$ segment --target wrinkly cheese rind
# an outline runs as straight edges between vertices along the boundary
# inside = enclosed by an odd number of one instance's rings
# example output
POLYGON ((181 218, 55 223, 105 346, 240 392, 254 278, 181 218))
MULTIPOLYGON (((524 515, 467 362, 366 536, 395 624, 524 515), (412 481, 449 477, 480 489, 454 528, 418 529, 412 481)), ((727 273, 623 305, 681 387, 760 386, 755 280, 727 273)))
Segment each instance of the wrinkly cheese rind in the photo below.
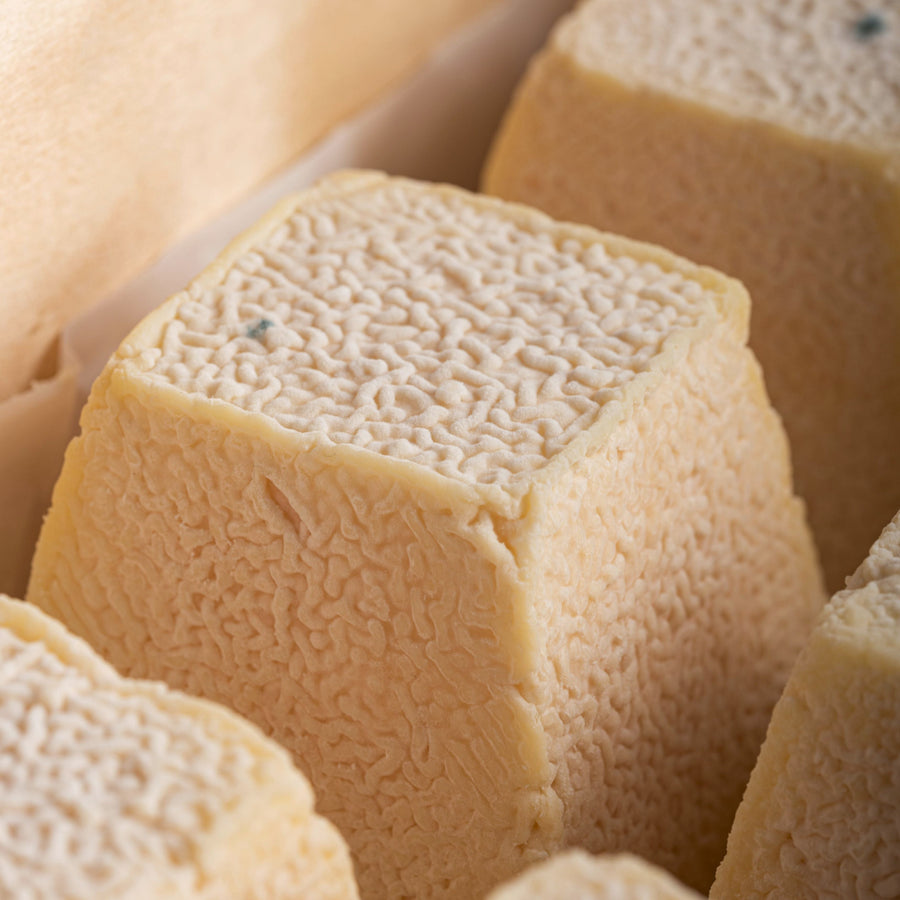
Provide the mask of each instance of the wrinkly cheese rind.
POLYGON ((169 691, 164 685, 124 680, 81 641, 36 608, 0 595, 0 790, 3 812, 0 830, 0 895, 21 900, 126 900, 155 897, 200 900, 314 897, 352 900, 357 895, 346 847, 332 826, 312 811, 313 793, 283 751, 229 711, 169 691))
POLYGON ((889 525, 867 559, 848 582, 849 587, 832 598, 799 659, 773 715, 771 724, 729 838, 727 853, 717 873, 711 898, 786 898, 894 897, 900 891, 900 594, 899 514, 889 525))
MULTIPOLYGON (((66 323, 128 280, 168 246, 224 210, 342 122, 414 72, 431 53, 464 24, 485 15, 496 16, 497 0, 279 0, 262 4, 249 0, 160 0, 152 5, 111 5, 105 0, 58 0, 40 11, 28 4, 8 10, 0 38, 0 169, 7 175, 0 190, 0 279, 4 286, 4 327, 0 335, 0 402, 26 388, 45 350, 66 323)), ((492 117, 491 99, 476 104, 469 130, 454 141, 455 162, 443 165, 464 178, 492 117)), ((518 6, 521 15, 534 15, 537 30, 563 2, 518 6)), ((524 37, 514 34, 498 78, 514 70, 524 37)), ((422 127, 413 140, 435 144, 441 118, 422 127)), ((399 160, 405 157, 384 151, 380 135, 365 149, 366 155, 399 160)), ((420 165, 441 167, 439 147, 414 155, 420 165)), ((469 94, 448 92, 456 104, 469 94)))
POLYGON ((630 854, 596 857, 579 850, 569 850, 532 867, 512 881, 492 891, 486 900, 547 900, 564 897, 568 900, 699 900, 700 895, 680 885, 671 875, 630 854))
POLYGON ((488 193, 536 206, 552 215, 654 242, 740 278, 754 299, 751 345, 761 361, 773 403, 783 417, 791 442, 798 493, 805 498, 830 589, 836 591, 900 504, 900 483, 893 463, 900 419, 900 256, 900 14, 896 5, 871 6, 860 0, 765 0, 753 3, 725 0, 686 4, 668 0, 590 0, 561 23, 523 81, 493 147, 482 181, 488 193))
POLYGON ((593 8, 567 20, 552 38, 582 69, 608 72, 625 83, 649 86, 726 113, 775 123, 826 141, 850 141, 895 150, 900 140, 900 97, 894 88, 900 78, 900 11, 892 4, 872 4, 864 0, 790 0, 743 3, 738 0, 708 0, 686 9, 678 0, 594 0, 593 8))
POLYGON ((787 444, 765 394, 758 366, 745 346, 748 298, 737 283, 654 248, 550 220, 537 212, 460 192, 367 173, 344 173, 286 201, 128 337, 95 386, 43 531, 28 596, 75 628, 120 667, 232 705, 286 745, 309 772, 323 813, 337 823, 353 851, 364 896, 475 897, 527 865, 575 840, 592 849, 631 849, 702 881, 710 880, 773 703, 822 600, 817 565, 800 503, 791 495, 787 444), (429 376, 437 359, 448 377, 429 376))

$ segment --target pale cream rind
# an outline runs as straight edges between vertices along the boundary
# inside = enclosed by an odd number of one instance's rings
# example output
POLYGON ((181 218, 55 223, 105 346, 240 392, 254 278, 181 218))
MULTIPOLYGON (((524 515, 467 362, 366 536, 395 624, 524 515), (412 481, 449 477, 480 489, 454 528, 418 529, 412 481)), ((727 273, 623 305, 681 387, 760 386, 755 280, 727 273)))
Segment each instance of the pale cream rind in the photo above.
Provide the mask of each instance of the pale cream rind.
POLYGON ((580 850, 571 850, 560 854, 543 863, 534 865, 521 875, 491 892, 486 900, 556 900, 561 897, 570 900, 700 900, 700 895, 682 886, 668 873, 629 854, 595 857, 580 850))
POLYGON ((41 537, 29 597, 73 626, 120 667, 232 705, 286 745, 310 774, 322 810, 349 839, 364 896, 473 897, 570 842, 598 850, 631 849, 700 883, 709 882, 775 700, 824 598, 801 504, 791 494, 787 445, 746 346, 747 295, 737 283, 654 248, 553 221, 531 210, 455 190, 349 172, 284 202, 189 287, 137 327, 96 383, 41 537))
POLYGON ((894 897, 900 895, 900 570, 900 515, 896 516, 873 547, 868 558, 826 608, 796 666, 774 712, 769 731, 737 815, 710 897, 724 900, 735 898, 801 898, 894 897))
POLYGON ((181 898, 189 900, 293 900, 298 897, 355 900, 357 893, 346 845, 330 824, 314 813, 312 791, 282 750, 233 714, 206 702, 183 697, 158 684, 124 680, 81 641, 36 608, 0 595, 0 852, 0 895, 20 900, 135 900, 139 898, 181 898))
POLYGON ((751 345, 761 361, 773 403, 783 417, 791 442, 798 493, 805 498, 830 589, 837 590, 900 504, 900 483, 894 462, 900 424, 900 171, 900 7, 852 0, 708 0, 687 4, 671 0, 588 0, 560 24, 523 81, 493 147, 483 178, 487 192, 536 206, 554 216, 652 241, 740 278, 753 298, 751 345))

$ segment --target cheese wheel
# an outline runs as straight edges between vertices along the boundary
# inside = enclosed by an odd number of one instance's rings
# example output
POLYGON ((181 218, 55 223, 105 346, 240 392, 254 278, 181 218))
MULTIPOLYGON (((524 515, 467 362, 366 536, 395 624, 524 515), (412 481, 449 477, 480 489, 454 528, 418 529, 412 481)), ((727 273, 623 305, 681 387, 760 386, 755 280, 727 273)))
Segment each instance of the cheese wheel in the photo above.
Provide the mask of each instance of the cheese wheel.
POLYGON ((655 242, 742 279, 754 300, 751 343, 762 364, 773 403, 783 417, 791 443, 798 492, 805 498, 830 590, 835 592, 900 505, 900 483, 894 457, 900 437, 900 46, 900 6, 849 0, 811 0, 805 2, 722 0, 589 0, 560 25, 524 80, 493 147, 483 180, 488 192, 536 206, 551 214, 655 242))
POLYGON ((700 900, 700 895, 682 886, 667 873, 629 854, 594 857, 580 850, 572 850, 560 854, 543 863, 533 866, 520 876, 491 892, 487 900, 555 900, 560 897, 569 900, 700 900))
POLYGON ((26 388, 41 358, 65 323, 128 279, 174 241, 232 203, 411 70, 453 30, 498 2, 494 0, 162 0, 149 4, 88 0, 55 0, 50 7, 26 3, 5 4, 0 40, 0 277, 4 328, 0 332, 0 402, 26 388))
POLYGON ((711 896, 720 900, 763 898, 883 898, 900 896, 900 513, 873 547, 867 560, 828 605, 803 652, 774 711, 768 733, 729 838, 727 853, 719 869, 711 896))
POLYGON ((123 679, 81 640, 31 605, 0 595, 0 802, 0 896, 20 900, 266 900, 354 900, 358 897, 347 847, 332 825, 313 811, 313 791, 282 749, 234 714, 211 703, 182 696, 160 684, 123 679))
POLYGON ((79 438, 70 447, 37 550, 28 597, 76 629, 119 667, 230 704, 289 747, 309 771, 322 806, 351 844, 364 896, 473 897, 569 841, 595 849, 632 849, 699 882, 710 882, 772 707, 824 598, 802 506, 791 494, 787 445, 746 340, 748 299, 740 284, 657 249, 555 222, 531 210, 455 190, 367 173, 343 173, 285 202, 127 338, 92 389, 79 438))

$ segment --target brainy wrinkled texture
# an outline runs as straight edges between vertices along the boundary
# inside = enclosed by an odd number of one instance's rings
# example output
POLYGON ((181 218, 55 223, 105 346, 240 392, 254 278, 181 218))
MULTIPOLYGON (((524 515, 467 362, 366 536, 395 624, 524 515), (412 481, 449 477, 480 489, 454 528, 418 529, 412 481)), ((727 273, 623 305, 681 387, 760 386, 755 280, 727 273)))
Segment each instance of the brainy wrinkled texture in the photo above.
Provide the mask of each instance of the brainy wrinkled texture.
POLYGON ((227 711, 171 693, 163 685, 125 681, 83 644, 38 610, 0 595, 0 795, 3 812, 0 833, 0 895, 18 900, 129 900, 133 898, 195 898, 199 900, 314 897, 352 900, 357 896, 346 848, 331 826, 313 813, 310 787, 275 745, 227 711))
POLYGON ((900 597, 900 513, 884 531, 865 561, 848 581, 848 589, 835 595, 827 606, 800 657, 774 713, 765 742, 740 807, 710 896, 722 900, 733 898, 807 898, 894 897, 900 895, 900 597))
POLYGON ((362 192, 323 198, 311 210, 297 209, 259 246, 237 259, 222 283, 192 293, 165 325, 157 347, 143 355, 142 373, 149 383, 162 383, 267 416, 288 429, 406 460, 467 483, 500 485, 511 492, 584 432, 608 403, 659 355, 665 337, 713 311, 702 285, 678 271, 663 271, 656 262, 607 251, 603 244, 543 229, 525 230, 500 209, 472 204, 466 196, 417 190, 398 182, 384 182, 362 192))
POLYGON ((486 900, 551 900, 564 897, 568 900, 700 900, 700 895, 683 887, 667 873, 629 854, 594 857, 581 850, 570 850, 554 857, 544 863, 533 866, 517 878, 493 891, 486 900))
POLYGON ((569 842, 599 849, 631 849, 708 885, 771 709, 822 599, 818 571, 801 506, 792 496, 786 443, 746 346, 747 297, 737 283, 659 250, 550 220, 535 212, 455 190, 347 172, 285 202, 130 336, 95 385, 42 534, 28 596, 69 623, 122 668, 231 704, 285 744, 310 774, 321 808, 348 837, 365 897, 473 897, 569 842))
POLYGON ((806 501, 830 589, 837 590, 900 504, 900 484, 894 461, 900 426, 900 366, 896 365, 900 325, 900 223, 900 6, 849 0, 710 0, 687 4, 673 0, 589 0, 560 25, 525 77, 497 138, 483 177, 487 192, 538 207, 554 216, 652 241, 741 279, 754 299, 751 344, 762 364, 773 403, 784 419, 791 443, 798 492, 806 501))

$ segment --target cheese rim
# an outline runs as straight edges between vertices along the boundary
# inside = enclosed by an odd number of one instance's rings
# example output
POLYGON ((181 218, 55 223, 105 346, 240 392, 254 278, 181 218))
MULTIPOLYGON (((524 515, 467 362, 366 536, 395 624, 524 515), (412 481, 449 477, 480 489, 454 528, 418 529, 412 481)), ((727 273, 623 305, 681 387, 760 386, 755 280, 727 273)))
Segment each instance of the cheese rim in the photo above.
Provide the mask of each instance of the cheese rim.
POLYGON ((685 357, 691 346, 709 337, 718 325, 728 327, 738 345, 747 344, 750 299, 743 284, 709 267, 697 265, 662 248, 572 223, 559 222, 532 208, 476 194, 450 185, 433 185, 365 170, 347 170, 327 176, 309 189, 287 196, 249 229, 233 240, 205 270, 132 329, 110 360, 94 387, 107 384, 120 395, 156 396, 168 407, 210 424, 222 424, 232 430, 262 438, 284 452, 313 452, 334 465, 352 464, 358 471, 382 474, 411 485, 445 502, 482 505, 499 515, 512 518, 522 515, 532 489, 554 483, 573 463, 605 443, 628 414, 685 357), (540 468, 512 487, 467 483, 429 469, 414 461, 390 456, 350 444, 321 442, 318 432, 297 432, 262 414, 246 411, 227 401, 192 395, 170 384, 147 383, 138 367, 141 352, 158 344, 165 326, 173 319, 180 304, 220 285, 236 261, 268 238, 297 210, 318 200, 344 197, 389 183, 461 198, 476 209, 500 212, 517 226, 588 244, 601 243, 611 254, 653 264, 696 282, 710 295, 714 311, 701 313, 696 325, 668 334, 646 370, 636 375, 631 383, 622 388, 617 399, 603 406, 593 424, 540 468))

